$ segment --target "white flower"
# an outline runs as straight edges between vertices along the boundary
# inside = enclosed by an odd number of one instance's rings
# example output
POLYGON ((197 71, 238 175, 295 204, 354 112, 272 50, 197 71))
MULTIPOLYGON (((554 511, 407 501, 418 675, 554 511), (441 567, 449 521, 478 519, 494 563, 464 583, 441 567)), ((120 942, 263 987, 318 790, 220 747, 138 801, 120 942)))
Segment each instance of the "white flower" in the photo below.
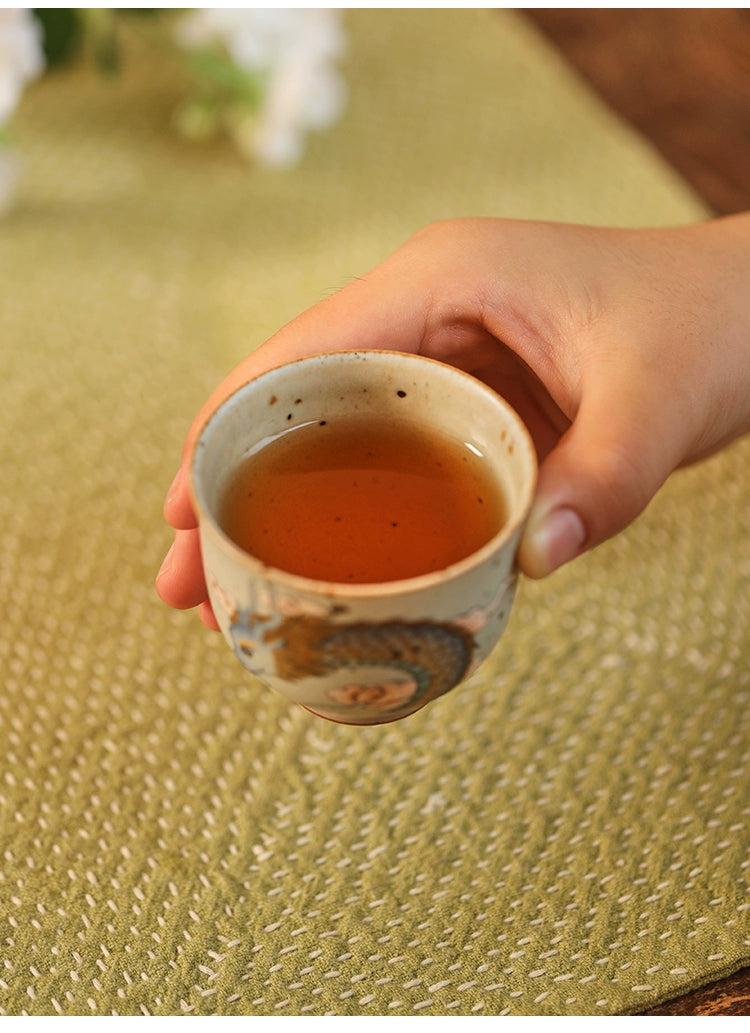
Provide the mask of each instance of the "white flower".
POLYGON ((41 73, 44 65, 41 26, 29 9, 0 9, 0 126, 4 125, 16 109, 26 83, 41 73))
POLYGON ((262 100, 257 111, 234 124, 233 131, 239 146, 259 160, 274 165, 291 165, 300 158, 306 131, 327 127, 341 114, 345 100, 345 87, 333 64, 343 51, 344 39, 337 9, 215 9, 196 9, 183 17, 177 25, 177 41, 187 49, 209 49, 222 46, 237 66, 257 76, 262 88, 262 100))

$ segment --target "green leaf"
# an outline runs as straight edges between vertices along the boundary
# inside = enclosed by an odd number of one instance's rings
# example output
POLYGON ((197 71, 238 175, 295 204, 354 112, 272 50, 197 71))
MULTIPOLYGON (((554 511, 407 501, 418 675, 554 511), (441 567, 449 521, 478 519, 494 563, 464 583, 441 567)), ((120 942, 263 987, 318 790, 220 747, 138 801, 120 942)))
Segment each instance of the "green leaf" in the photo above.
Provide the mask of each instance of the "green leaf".
POLYGON ((89 8, 78 9, 83 31, 84 44, 88 47, 97 66, 103 74, 113 74, 120 70, 120 56, 116 32, 117 22, 117 13, 115 9, 89 8))
POLYGON ((47 67, 53 67, 64 63, 72 58, 80 43, 82 32, 81 22, 75 10, 59 8, 45 8, 43 9, 32 9, 32 13, 42 27, 43 39, 43 50, 47 67))
POLYGON ((260 104, 263 94, 263 82, 260 76, 252 73, 233 63, 229 58, 209 50, 192 50, 186 54, 189 69, 194 77, 220 94, 246 102, 254 107, 260 104))

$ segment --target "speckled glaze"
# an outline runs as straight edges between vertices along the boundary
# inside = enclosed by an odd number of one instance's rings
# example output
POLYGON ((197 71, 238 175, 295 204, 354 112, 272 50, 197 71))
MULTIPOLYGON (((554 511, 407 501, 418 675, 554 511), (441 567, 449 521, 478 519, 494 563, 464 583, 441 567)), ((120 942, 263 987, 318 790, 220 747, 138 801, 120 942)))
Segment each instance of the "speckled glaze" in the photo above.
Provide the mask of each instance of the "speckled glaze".
POLYGON ((322 354, 279 367, 242 386, 205 422, 190 460, 192 498, 199 519, 202 552, 211 602, 223 634, 240 662, 264 683, 319 716, 338 722, 361 725, 384 723, 410 715, 463 681, 490 653, 506 627, 518 581, 515 555, 536 483, 536 457, 529 434, 515 412, 496 393, 471 376, 434 360, 384 350, 322 354), (297 424, 356 412, 432 427, 479 448, 502 487, 509 519, 499 533, 477 552, 439 572, 381 584, 340 584, 313 580, 266 566, 233 543, 220 528, 215 515, 227 477, 251 447, 297 424))

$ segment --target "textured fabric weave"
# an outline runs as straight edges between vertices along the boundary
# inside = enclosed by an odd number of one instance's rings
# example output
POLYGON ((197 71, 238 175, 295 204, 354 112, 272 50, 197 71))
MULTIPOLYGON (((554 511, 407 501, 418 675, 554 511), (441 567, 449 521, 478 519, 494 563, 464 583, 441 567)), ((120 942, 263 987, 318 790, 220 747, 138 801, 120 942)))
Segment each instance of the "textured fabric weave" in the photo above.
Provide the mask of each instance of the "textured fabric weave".
POLYGON ((420 225, 439 217, 480 214, 630 225, 684 223, 707 215, 698 200, 638 137, 606 111, 516 14, 479 10, 347 11, 349 107, 337 127, 312 137, 303 163, 287 173, 248 169, 225 144, 189 145, 172 134, 168 119, 181 90, 180 77, 133 34, 123 75, 111 82, 82 67, 52 74, 28 91, 14 127, 24 164, 19 205, 0 227, 0 587, 0 1014, 323 1015, 621 1014, 643 1010, 750 962, 750 545, 750 441, 673 478, 625 534, 543 583, 523 583, 506 637, 474 680, 402 723, 366 729, 329 725, 260 687, 194 615, 170 611, 156 599, 152 580, 171 538, 160 511, 190 419, 214 385, 239 359, 291 316, 379 261, 420 225))

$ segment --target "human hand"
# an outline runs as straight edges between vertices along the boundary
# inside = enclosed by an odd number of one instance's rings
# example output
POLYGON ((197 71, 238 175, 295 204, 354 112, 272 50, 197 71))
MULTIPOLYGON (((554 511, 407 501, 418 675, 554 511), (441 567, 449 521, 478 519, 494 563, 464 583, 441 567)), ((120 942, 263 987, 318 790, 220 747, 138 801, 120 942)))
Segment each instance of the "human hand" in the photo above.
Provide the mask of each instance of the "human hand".
MULTIPOLYGON (((519 547, 519 568, 538 579, 622 530, 639 514, 673 470, 715 452, 750 429, 750 216, 743 215, 675 229, 627 230, 495 219, 453 219, 424 228, 372 271, 300 315, 239 364, 211 395, 190 427, 182 456, 186 456, 202 422, 236 387, 268 369, 309 354, 346 349, 390 349, 418 353, 447 362, 484 380, 514 406, 531 430, 541 463, 535 501, 519 547)), ((168 494, 163 513, 177 535, 156 581, 161 600, 177 608, 197 607, 204 624, 218 628, 207 597, 195 517, 188 496, 184 462, 168 494)))

